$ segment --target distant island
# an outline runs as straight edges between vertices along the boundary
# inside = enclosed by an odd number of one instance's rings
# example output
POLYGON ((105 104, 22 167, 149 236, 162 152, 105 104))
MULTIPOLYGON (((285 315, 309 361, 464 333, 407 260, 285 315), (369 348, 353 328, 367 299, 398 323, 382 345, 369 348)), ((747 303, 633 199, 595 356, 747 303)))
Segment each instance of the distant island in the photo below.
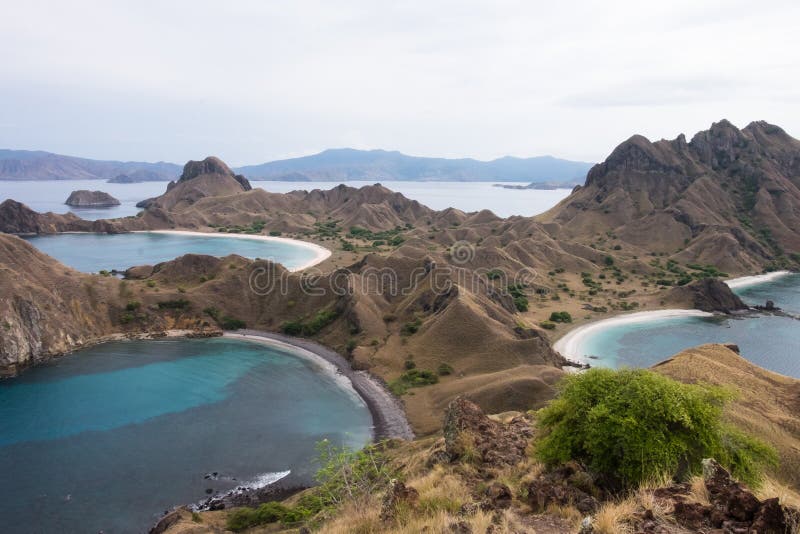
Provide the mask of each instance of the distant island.
POLYGON ((545 190, 568 189, 573 189, 581 185, 579 182, 559 182, 549 181, 547 182, 535 182, 525 185, 503 184, 493 184, 494 187, 517 190, 545 190))
MULTIPOLYGON (((253 180, 310 182, 325 181, 341 182, 356 181, 445 181, 468 182, 526 182, 568 184, 558 187, 570 187, 576 183, 582 183, 593 163, 566 160, 548 156, 525 158, 505 157, 489 161, 481 161, 469 158, 453 159, 409 156, 396 151, 376 150, 360 150, 344 148, 326 150, 314 155, 234 168, 235 172, 253 180)), ((100 161, 36 151, 0 150, 0 180, 105 180, 111 183, 131 183, 175 180, 183 171, 177 164, 162 162, 154 163, 136 162, 100 161)))
POLYGON ((72 192, 66 200, 65 204, 74 207, 92 207, 94 208, 120 206, 120 201, 108 193, 101 191, 77 190, 72 192))

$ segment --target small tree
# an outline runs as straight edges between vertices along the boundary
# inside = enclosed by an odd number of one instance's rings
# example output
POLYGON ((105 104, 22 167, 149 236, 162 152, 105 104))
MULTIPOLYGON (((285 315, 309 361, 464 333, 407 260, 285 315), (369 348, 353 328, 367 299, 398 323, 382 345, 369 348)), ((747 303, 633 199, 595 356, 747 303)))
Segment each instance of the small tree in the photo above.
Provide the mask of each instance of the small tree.
POLYGON ((584 373, 567 376, 561 383, 559 396, 538 413, 538 424, 544 436, 537 443, 537 456, 548 465, 556 465, 573 459, 581 462, 612 486, 630 487, 664 475, 677 476, 701 472, 701 459, 712 457, 731 469, 734 475, 748 484, 758 484, 765 466, 777 464, 777 455, 774 449, 722 422, 723 407, 731 394, 718 387, 685 384, 646 370, 625 370, 593 369, 584 373))

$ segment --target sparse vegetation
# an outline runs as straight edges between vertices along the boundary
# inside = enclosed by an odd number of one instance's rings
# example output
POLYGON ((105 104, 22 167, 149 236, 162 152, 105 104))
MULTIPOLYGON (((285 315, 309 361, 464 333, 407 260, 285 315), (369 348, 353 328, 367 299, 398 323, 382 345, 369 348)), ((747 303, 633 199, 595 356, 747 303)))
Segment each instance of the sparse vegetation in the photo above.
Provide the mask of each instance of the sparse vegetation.
POLYGON ((281 331, 287 335, 298 336, 314 336, 338 317, 338 313, 333 310, 319 310, 313 317, 306 321, 298 319, 293 321, 286 321, 281 326, 281 331))
POLYGON ((406 393, 409 388, 421 387, 431 385, 438 383, 438 376, 434 372, 426 370, 422 370, 414 368, 403 373, 400 377, 389 384, 390 390, 396 395, 401 396, 406 393))

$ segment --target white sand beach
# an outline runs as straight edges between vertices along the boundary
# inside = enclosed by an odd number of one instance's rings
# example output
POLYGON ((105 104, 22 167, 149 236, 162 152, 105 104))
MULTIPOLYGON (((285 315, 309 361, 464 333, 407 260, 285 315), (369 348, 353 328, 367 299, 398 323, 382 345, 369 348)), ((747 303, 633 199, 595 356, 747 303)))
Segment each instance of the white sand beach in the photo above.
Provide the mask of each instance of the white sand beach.
POLYGON ((770 273, 759 275, 740 277, 725 281, 726 284, 732 289, 739 289, 769 282, 792 273, 789 271, 776 271, 770 273))
POLYGON ((311 267, 320 263, 331 256, 332 252, 328 249, 320 245, 304 241, 289 238, 261 235, 243 234, 199 232, 184 230, 149 230, 145 231, 138 231, 135 233, 155 233, 179 235, 212 237, 219 238, 231 238, 278 242, 304 247, 315 252, 315 257, 306 263, 288 270, 292 272, 300 271, 311 267))
POLYGON ((555 342, 553 348, 568 359, 582 363, 590 363, 587 359, 587 355, 584 348, 587 340, 604 329, 629 324, 635 324, 670 318, 685 317, 707 317, 714 314, 697 310, 667 309, 632 313, 593 322, 575 328, 555 342))

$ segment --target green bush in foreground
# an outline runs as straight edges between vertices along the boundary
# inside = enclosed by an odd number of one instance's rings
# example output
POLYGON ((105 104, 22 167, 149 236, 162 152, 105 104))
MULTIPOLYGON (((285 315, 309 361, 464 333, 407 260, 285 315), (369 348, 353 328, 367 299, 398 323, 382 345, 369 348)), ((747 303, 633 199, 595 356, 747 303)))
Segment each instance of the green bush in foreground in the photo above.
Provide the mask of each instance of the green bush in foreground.
POLYGON ((777 464, 777 453, 770 447, 722 422, 723 405, 731 396, 727 391, 717 387, 685 384, 646 370, 625 370, 593 369, 584 373, 568 376, 562 381, 558 397, 538 413, 538 424, 543 436, 537 444, 536 455, 549 466, 573 460, 581 462, 611 485, 631 487, 666 474, 679 477, 701 472, 701 459, 712 457, 730 469, 736 477, 748 484, 758 485, 765 467, 777 464))

